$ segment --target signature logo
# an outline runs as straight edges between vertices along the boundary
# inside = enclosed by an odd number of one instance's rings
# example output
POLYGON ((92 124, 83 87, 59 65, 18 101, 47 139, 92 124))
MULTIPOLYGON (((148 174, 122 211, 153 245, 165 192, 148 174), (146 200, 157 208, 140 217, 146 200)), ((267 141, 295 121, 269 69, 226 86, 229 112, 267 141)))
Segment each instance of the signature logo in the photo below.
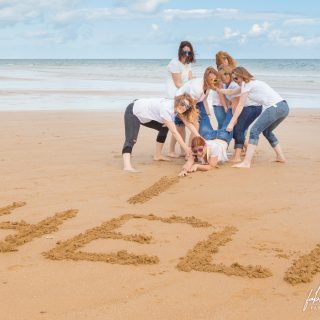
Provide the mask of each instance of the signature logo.
POLYGON ((320 291, 320 284, 318 288, 315 292, 314 289, 311 289, 309 294, 305 302, 303 309, 303 311, 306 311, 309 306, 311 310, 320 310, 320 296, 318 296, 318 295, 320 291))

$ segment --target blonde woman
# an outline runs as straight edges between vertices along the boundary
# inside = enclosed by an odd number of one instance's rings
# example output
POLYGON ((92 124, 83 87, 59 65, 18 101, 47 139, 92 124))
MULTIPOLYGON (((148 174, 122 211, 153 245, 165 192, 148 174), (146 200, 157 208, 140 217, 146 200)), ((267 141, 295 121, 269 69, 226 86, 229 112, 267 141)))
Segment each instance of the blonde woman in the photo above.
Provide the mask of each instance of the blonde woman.
POLYGON ((212 67, 208 67, 204 73, 203 78, 199 78, 193 79, 189 81, 177 91, 177 95, 188 93, 194 99, 197 104, 197 108, 199 111, 199 134, 203 135, 208 125, 211 127, 210 121, 208 116, 210 116, 210 111, 207 99, 211 89, 212 90, 215 89, 218 84, 218 72, 212 67))
POLYGON ((154 160, 170 160, 161 154, 166 137, 169 129, 187 155, 191 153, 190 149, 186 144, 178 132, 174 123, 175 115, 179 114, 190 131, 197 136, 198 134, 196 128, 191 124, 197 122, 198 114, 194 101, 189 94, 184 94, 171 99, 140 99, 136 100, 127 106, 124 117, 125 127, 125 140, 122 151, 124 167, 123 168, 125 171, 136 172, 138 171, 131 165, 131 155, 134 144, 136 143, 139 131, 141 125, 157 130, 158 134, 156 140, 156 150, 154 156, 154 160))
POLYGON ((244 160, 240 163, 232 166, 238 168, 250 168, 256 147, 258 144, 260 134, 262 133, 268 141, 276 154, 275 162, 285 162, 285 158, 278 140, 273 131, 289 114, 289 106, 285 100, 265 82, 258 80, 243 67, 238 67, 233 70, 233 80, 239 85, 239 89, 217 89, 217 91, 226 94, 240 94, 240 99, 233 116, 226 130, 231 132, 236 124, 248 98, 255 103, 262 105, 265 109, 257 119, 250 130, 249 145, 244 160))

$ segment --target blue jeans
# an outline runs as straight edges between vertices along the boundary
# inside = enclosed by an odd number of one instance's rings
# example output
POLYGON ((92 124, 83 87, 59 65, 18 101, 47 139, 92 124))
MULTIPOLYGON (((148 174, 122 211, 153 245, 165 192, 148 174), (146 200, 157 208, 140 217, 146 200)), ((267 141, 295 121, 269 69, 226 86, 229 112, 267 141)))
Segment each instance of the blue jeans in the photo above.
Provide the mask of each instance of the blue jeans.
POLYGON ((261 114, 252 127, 250 133, 249 144, 257 145, 259 140, 259 136, 262 132, 265 137, 273 148, 279 143, 276 137, 272 131, 288 116, 289 112, 289 107, 286 101, 284 100, 276 104, 276 107, 272 106, 268 108, 261 114))
POLYGON ((224 121, 226 117, 226 113, 223 106, 213 105, 213 109, 218 125, 218 129, 221 129, 223 125, 224 121))
POLYGON ((247 106, 245 107, 244 107, 238 119, 236 126, 234 127, 233 136, 235 140, 235 144, 234 147, 235 149, 239 148, 242 149, 245 141, 245 138, 246 132, 249 127, 253 122, 262 112, 262 106, 247 106))
POLYGON ((199 133, 205 140, 209 140, 220 139, 225 141, 228 143, 230 142, 233 136, 233 132, 228 132, 225 130, 227 127, 232 117, 232 109, 228 109, 225 119, 223 123, 222 128, 217 130, 213 129, 203 103, 198 103, 199 113, 199 133))

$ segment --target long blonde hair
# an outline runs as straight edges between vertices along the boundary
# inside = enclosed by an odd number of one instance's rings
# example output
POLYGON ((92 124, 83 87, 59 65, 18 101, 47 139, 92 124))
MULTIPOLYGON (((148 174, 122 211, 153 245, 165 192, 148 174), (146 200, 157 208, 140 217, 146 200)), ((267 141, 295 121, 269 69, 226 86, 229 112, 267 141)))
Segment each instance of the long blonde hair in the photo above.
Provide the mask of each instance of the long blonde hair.
POLYGON ((183 113, 181 114, 178 114, 179 117, 193 124, 196 124, 198 120, 199 113, 196 107, 196 102, 192 97, 190 94, 186 93, 183 94, 175 97, 174 102, 175 109, 178 104, 180 104, 182 100, 187 100, 189 105, 192 107, 188 109, 183 113))
MULTIPOLYGON (((208 84, 208 80, 207 80, 209 76, 209 75, 213 74, 217 77, 216 78, 218 82, 219 76, 218 72, 214 67, 210 66, 205 70, 203 78, 204 82, 204 91, 208 89, 209 87, 210 89, 210 85, 208 84)), ((218 83, 217 81, 217 85, 218 87, 218 83)))

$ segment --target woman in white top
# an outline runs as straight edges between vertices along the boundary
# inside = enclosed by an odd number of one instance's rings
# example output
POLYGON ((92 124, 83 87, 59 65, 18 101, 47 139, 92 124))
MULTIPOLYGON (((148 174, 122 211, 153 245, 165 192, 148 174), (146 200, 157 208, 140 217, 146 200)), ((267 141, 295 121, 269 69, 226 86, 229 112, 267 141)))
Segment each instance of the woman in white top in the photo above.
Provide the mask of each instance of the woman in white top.
POLYGON ((178 176, 185 176, 189 173, 197 171, 208 171, 216 167, 218 163, 222 163, 228 161, 227 152, 228 143, 226 141, 218 139, 210 140, 206 140, 201 137, 194 137, 191 142, 192 155, 188 157, 187 161, 178 176))
POLYGON ((275 151, 276 155, 275 161, 280 162, 285 162, 285 158, 277 138, 272 131, 288 116, 289 111, 289 107, 286 101, 266 83, 256 79, 243 67, 238 67, 233 70, 233 80, 237 82, 240 88, 236 89, 216 89, 223 94, 241 94, 239 102, 234 114, 227 128, 227 131, 231 131, 237 122, 248 97, 252 101, 266 108, 254 123, 250 131, 249 145, 244 160, 240 163, 232 166, 238 168, 250 168, 252 159, 259 140, 259 136, 262 132, 275 151))
POLYGON ((208 126, 212 127, 211 126, 210 121, 208 116, 210 116, 210 111, 207 100, 210 90, 215 89, 218 84, 218 72, 212 67, 208 67, 204 73, 203 78, 199 78, 193 79, 189 81, 185 84, 177 91, 177 95, 180 95, 186 93, 190 94, 197 104, 197 107, 199 111, 199 135, 204 136, 208 126))
MULTIPOLYGON (((168 98, 173 99, 176 95, 177 90, 186 82, 192 79, 193 75, 192 74, 191 63, 195 63, 195 54, 192 45, 189 41, 181 41, 178 51, 178 57, 172 59, 167 67, 167 72, 166 89, 168 98)), ((186 133, 184 124, 178 117, 175 121, 178 131, 184 140, 186 133)), ((170 145, 170 150, 168 156, 176 157, 174 150, 175 149, 176 139, 172 137, 170 145)))
POLYGON ((176 129, 174 122, 175 115, 178 114, 183 118, 185 123, 194 135, 199 135, 196 129, 192 124, 198 119, 198 112, 191 96, 185 93, 184 95, 178 96, 173 99, 139 99, 128 105, 126 109, 124 117, 125 123, 125 140, 122 151, 124 166, 124 171, 137 172, 132 166, 131 161, 131 155, 133 147, 136 142, 141 124, 147 127, 154 129, 158 131, 156 142, 156 149, 154 157, 154 160, 170 160, 161 154, 167 135, 169 129, 173 135, 181 146, 186 154, 190 154, 191 150, 185 143, 176 129))
MULTIPOLYGON (((236 124, 234 128, 233 136, 235 141, 234 147, 235 151, 231 159, 228 160, 231 162, 241 162, 241 153, 245 145, 245 138, 248 128, 261 113, 262 111, 262 106, 247 97, 242 110, 236 124)), ((219 74, 222 81, 225 84, 224 89, 237 89, 241 87, 232 79, 232 70, 229 66, 225 66, 219 70, 219 74)), ((234 114, 238 105, 240 97, 240 93, 238 94, 225 95, 225 96, 232 109, 234 114)))
POLYGON ((221 129, 216 130, 212 128, 207 114, 200 118, 200 128, 203 122, 206 123, 206 131, 204 132, 202 137, 194 137, 191 141, 191 145, 192 155, 189 156, 187 161, 182 170, 179 174, 179 176, 186 176, 190 172, 199 171, 197 170, 206 171, 213 169, 220 162, 224 162, 228 161, 227 153, 227 149, 230 142, 233 136, 233 132, 225 131, 232 117, 232 110, 233 109, 229 108, 224 122, 221 129))

